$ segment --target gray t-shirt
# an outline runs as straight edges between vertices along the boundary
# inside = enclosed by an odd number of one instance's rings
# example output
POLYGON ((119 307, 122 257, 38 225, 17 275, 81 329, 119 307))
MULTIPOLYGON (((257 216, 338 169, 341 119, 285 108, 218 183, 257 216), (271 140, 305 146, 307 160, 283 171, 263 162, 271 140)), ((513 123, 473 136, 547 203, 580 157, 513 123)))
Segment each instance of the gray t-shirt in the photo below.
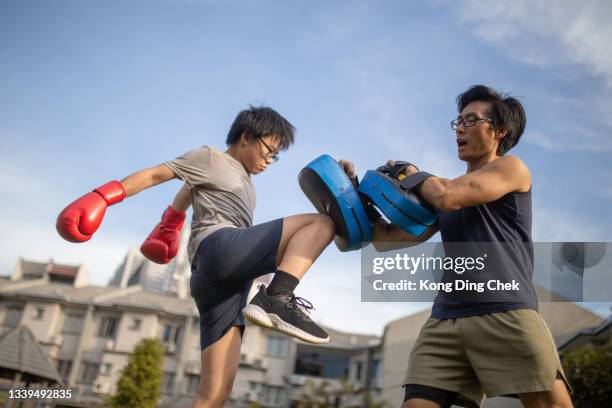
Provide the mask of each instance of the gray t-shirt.
POLYGON ((213 147, 203 146, 187 152, 183 155, 165 163, 190 189, 193 214, 191 225, 192 229, 188 247, 188 254, 191 262, 199 245, 203 239, 218 229, 226 227, 252 227, 254 210, 256 203, 256 195, 251 177, 240 162, 228 154, 220 151, 213 147))

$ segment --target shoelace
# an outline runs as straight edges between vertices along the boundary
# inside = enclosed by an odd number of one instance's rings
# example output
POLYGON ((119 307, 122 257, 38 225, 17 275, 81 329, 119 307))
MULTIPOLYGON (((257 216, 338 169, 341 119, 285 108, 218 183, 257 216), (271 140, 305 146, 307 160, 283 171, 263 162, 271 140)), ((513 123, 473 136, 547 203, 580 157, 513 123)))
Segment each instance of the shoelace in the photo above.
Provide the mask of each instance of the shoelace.
MULTIPOLYGON (((304 298, 295 296, 296 295, 292 293, 288 295, 289 299, 289 303, 288 301, 287 306, 291 305, 291 307, 299 312, 301 316, 310 320, 308 316, 311 310, 315 310, 315 309, 312 303, 304 298)), ((257 290, 265 290, 266 286, 262 284, 257 286, 257 290)))
POLYGON ((315 310, 313 304, 307 300, 301 297, 297 297, 293 293, 289 295, 289 302, 287 306, 292 305, 291 307, 305 320, 311 321, 309 315, 311 310, 315 310))

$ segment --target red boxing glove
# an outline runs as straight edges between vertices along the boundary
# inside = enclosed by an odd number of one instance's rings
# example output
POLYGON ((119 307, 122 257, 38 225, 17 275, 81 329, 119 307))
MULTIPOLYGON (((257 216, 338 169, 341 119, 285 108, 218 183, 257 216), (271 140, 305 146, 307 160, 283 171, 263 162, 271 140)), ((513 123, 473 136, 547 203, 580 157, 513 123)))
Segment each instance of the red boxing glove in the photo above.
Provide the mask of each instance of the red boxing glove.
POLYGON ((169 205, 162 215, 161 220, 140 247, 141 253, 148 259, 156 263, 163 264, 169 263, 177 254, 179 247, 181 231, 186 217, 186 213, 181 211, 176 210, 169 205))
POLYGON ((59 215, 56 222, 56 228, 59 234, 66 240, 72 242, 84 242, 89 240, 101 224, 103 218, 107 207, 120 202, 127 196, 120 182, 113 180, 96 189, 92 192, 86 194, 68 205, 59 215))

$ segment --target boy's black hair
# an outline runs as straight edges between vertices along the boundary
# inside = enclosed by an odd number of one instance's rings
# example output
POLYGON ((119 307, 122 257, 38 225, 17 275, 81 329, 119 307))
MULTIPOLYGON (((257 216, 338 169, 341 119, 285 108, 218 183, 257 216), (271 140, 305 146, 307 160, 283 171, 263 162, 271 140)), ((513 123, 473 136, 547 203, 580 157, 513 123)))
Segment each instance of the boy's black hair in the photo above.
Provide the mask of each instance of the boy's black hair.
POLYGON ((241 135, 245 132, 248 137, 255 138, 260 138, 272 135, 280 141, 280 150, 286 150, 294 141, 295 127, 276 111, 268 107, 262 106, 257 107, 250 105, 248 109, 241 111, 236 117, 229 131, 226 141, 228 146, 233 144, 240 140, 241 135))
POLYGON ((488 117, 494 121, 493 125, 495 129, 505 129, 507 132, 504 138, 501 140, 497 150, 497 155, 502 156, 518 143, 524 131, 526 124, 526 113, 521 103, 515 98, 486 86, 482 85, 476 85, 471 87, 466 91, 458 96, 456 100, 459 114, 469 103, 476 101, 490 102, 490 108, 488 112, 488 117))

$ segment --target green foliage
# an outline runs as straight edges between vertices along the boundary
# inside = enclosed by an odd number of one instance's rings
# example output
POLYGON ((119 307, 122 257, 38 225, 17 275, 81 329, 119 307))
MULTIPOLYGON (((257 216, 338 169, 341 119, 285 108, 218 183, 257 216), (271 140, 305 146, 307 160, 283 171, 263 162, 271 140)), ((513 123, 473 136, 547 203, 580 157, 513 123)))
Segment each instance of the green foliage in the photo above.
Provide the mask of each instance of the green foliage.
POLYGON ((320 382, 318 386, 310 379, 305 382, 304 389, 305 391, 297 404, 299 408, 334 408, 336 400, 340 400, 340 406, 344 406, 342 401, 346 402, 347 398, 363 395, 363 401, 366 408, 385 408, 390 405, 385 401, 375 401, 370 393, 363 388, 359 389, 355 389, 350 382, 345 379, 341 379, 339 388, 335 390, 330 389, 331 384, 326 381, 320 382))
POLYGON ((320 382, 318 386, 312 380, 307 380, 304 385, 305 392, 298 403, 298 408, 333 408, 333 400, 331 392, 327 389, 330 387, 330 383, 326 381, 320 382))
POLYGON ((160 396, 160 387, 162 374, 163 346, 160 340, 156 338, 142 340, 135 348, 130 358, 128 363, 123 369, 117 384, 117 393, 108 400, 107 406, 111 408, 152 408, 156 407, 160 396))
POLYGON ((563 355, 563 366, 568 380, 574 391, 572 398, 576 408, 597 407, 612 406, 612 345, 599 348, 582 348, 570 351, 563 355))

